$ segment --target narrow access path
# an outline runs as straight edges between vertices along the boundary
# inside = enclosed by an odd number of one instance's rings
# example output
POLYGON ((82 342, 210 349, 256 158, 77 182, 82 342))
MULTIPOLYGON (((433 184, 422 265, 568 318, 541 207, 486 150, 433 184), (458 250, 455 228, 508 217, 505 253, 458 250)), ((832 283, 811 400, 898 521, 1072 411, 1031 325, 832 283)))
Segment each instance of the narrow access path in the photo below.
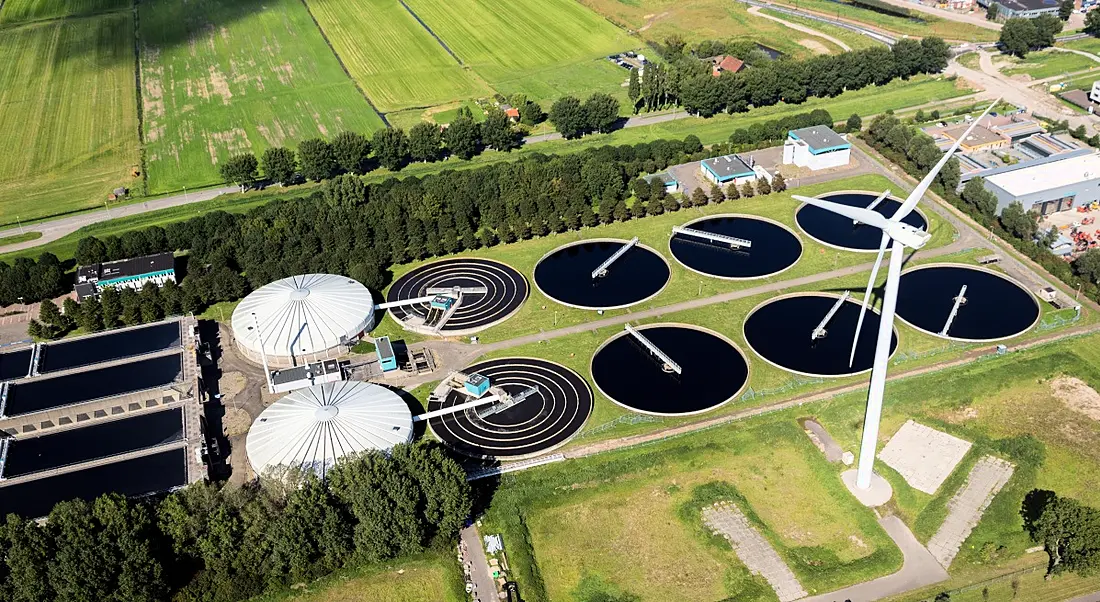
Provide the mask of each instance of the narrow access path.
POLYGON ((928 543, 928 549, 942 566, 947 570, 960 550, 961 546, 976 526, 994 497, 1008 481, 1014 472, 1014 466, 1007 461, 991 456, 984 456, 971 470, 964 485, 952 498, 947 505, 949 512, 944 521, 928 543))
MULTIPOLYGON (((0 253, 8 253, 38 246, 55 241, 85 226, 114 219, 211 199, 221 195, 239 191, 237 186, 206 189, 152 200, 121 205, 108 210, 84 213, 26 226, 21 230, 42 232, 42 236, 37 239, 0 247, 0 253)), ((0 238, 14 236, 20 234, 20 227, 0 231, 0 238)))
POLYGON ((752 6, 748 9, 748 13, 777 22, 791 29, 821 38, 836 45, 845 51, 850 51, 853 49, 842 41, 832 36, 806 26, 781 19, 772 15, 761 12, 762 8, 759 6, 752 6))
POLYGON ((1072 599, 1065 602, 1100 602, 1100 592, 1094 592, 1094 593, 1083 595, 1072 599))
POLYGON ((803 598, 800 602, 835 602, 843 600, 854 602, 870 602, 946 580, 949 576, 928 550, 924 548, 905 524, 897 516, 888 516, 877 521, 901 550, 904 558, 902 568, 894 574, 859 584, 830 593, 803 598))
POLYGON ((480 535, 475 525, 471 525, 460 530, 460 539, 466 564, 465 568, 469 571, 474 590, 471 594, 471 598, 476 602, 497 601, 497 589, 491 573, 487 558, 483 548, 480 535))
POLYGON ((813 20, 843 28, 869 37, 890 47, 895 43, 899 34, 874 27, 858 21, 842 18, 838 16, 786 5, 769 2, 762 0, 735 0, 742 3, 763 8, 768 8, 774 11, 813 20))
POLYGON ((794 574, 768 541, 757 530, 734 502, 725 501, 703 507, 701 515, 704 523, 713 533, 720 534, 728 540, 739 558, 752 574, 758 574, 766 580, 775 592, 780 602, 792 602, 806 596, 806 592, 794 574))

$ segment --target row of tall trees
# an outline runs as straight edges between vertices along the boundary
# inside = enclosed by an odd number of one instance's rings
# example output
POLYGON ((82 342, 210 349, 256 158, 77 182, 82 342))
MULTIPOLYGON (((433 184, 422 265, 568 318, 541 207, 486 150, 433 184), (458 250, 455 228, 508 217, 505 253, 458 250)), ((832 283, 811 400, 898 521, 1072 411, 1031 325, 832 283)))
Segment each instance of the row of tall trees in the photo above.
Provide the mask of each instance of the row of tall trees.
POLYGON ((24 257, 17 258, 10 264, 0 261, 0 308, 17 303, 34 303, 44 299, 51 299, 61 295, 71 288, 71 282, 67 276, 65 267, 53 253, 43 253, 35 260, 24 257))
POLYGON ((28 326, 28 334, 37 339, 53 339, 63 336, 77 327, 88 333, 126 326, 132 326, 157 321, 169 316, 180 315, 189 312, 200 312, 209 304, 199 295, 193 292, 197 290, 218 295, 217 300, 237 299, 247 293, 247 283, 240 274, 232 273, 233 286, 223 290, 217 289, 215 284, 204 281, 195 286, 193 279, 186 289, 169 280, 161 287, 153 283, 147 283, 139 290, 109 287, 104 289, 99 298, 89 297, 80 302, 68 297, 63 302, 63 314, 52 300, 46 300, 41 303, 38 319, 32 319, 28 326), (209 292, 212 286, 216 289, 213 293, 209 292))
MULTIPOLYGON (((869 125, 865 136, 871 144, 880 150, 888 151, 890 157, 918 177, 923 177, 940 160, 943 155, 932 138, 911 124, 903 122, 894 115, 887 113, 877 116, 869 125)), ((951 158, 937 176, 937 181, 944 190, 955 191, 961 181, 961 169, 957 158, 951 158)))
POLYGON ((923 73, 938 73, 946 67, 950 49, 942 39, 930 37, 920 40, 901 40, 891 49, 876 47, 833 55, 825 55, 799 61, 788 59, 755 62, 751 67, 735 73, 725 72, 714 78, 710 62, 699 59, 699 54, 715 50, 712 43, 698 53, 687 51, 682 43, 666 43, 662 48, 666 62, 647 64, 641 77, 632 71, 628 92, 635 110, 652 111, 679 105, 691 113, 706 117, 722 112, 735 113, 779 103, 800 104, 810 97, 834 97, 847 90, 856 90, 871 85, 883 85, 897 78, 906 78, 923 73))
POLYGON ((562 136, 567 139, 574 139, 592 132, 607 133, 613 130, 619 122, 620 102, 612 96, 602 93, 594 93, 583 102, 572 96, 562 97, 552 105, 548 118, 562 136))
POLYGON ((232 602, 249 599, 266 591, 312 580, 339 568, 415 554, 430 547, 449 548, 471 509, 471 495, 463 469, 436 443, 397 446, 390 455, 374 452, 338 463, 322 481, 311 475, 286 474, 257 486, 220 488, 202 482, 172 494, 159 502, 131 501, 117 495, 104 496, 92 502, 70 501, 56 505, 43 525, 9 515, 0 532, 0 599, 11 602, 155 602, 159 601, 232 602))

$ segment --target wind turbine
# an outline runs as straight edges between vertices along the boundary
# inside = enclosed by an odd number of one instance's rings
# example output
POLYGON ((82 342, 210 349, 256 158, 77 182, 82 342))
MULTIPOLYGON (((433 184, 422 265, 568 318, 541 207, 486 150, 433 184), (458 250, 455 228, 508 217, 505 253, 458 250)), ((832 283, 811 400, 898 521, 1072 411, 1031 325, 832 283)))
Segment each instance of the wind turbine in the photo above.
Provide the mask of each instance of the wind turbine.
MULTIPOLYGON (((921 249, 932 235, 901 221, 913 211, 935 178, 981 120, 1001 99, 997 99, 966 130, 921 181, 890 219, 868 208, 855 207, 804 196, 794 195, 797 200, 841 215, 882 230, 881 242, 865 293, 850 356, 850 366, 853 360, 862 324, 879 268, 884 256, 888 242, 892 241, 891 250, 875 353, 869 388, 868 398, 855 485, 864 491, 870 488, 881 414, 900 275, 905 249, 921 249)), ((885 198, 885 193, 873 205, 885 198)))

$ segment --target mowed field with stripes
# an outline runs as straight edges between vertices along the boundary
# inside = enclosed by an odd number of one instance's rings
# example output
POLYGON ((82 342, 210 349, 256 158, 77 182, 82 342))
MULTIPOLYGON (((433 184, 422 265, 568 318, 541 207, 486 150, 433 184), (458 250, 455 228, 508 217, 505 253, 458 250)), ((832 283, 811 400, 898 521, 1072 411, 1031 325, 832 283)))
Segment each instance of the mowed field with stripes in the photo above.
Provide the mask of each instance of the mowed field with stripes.
POLYGON ((235 153, 252 152, 258 157, 270 146, 296 146, 302 140, 317 137, 331 138, 344 129, 370 134, 384 123, 342 68, 300 0, 229 1, 223 0, 145 0, 138 5, 144 130, 150 193, 167 192, 190 186, 219 183, 218 165, 235 153))
MULTIPOLYGON (((125 11, 91 17, 0 27, 0 134, 4 142, 0 158, 0 225, 101 206, 109 193, 118 186, 140 187, 141 180, 130 175, 140 163, 132 13, 125 11)), ((0 16, 6 16, 10 10, 23 15, 24 0, 8 0, 0 16)))

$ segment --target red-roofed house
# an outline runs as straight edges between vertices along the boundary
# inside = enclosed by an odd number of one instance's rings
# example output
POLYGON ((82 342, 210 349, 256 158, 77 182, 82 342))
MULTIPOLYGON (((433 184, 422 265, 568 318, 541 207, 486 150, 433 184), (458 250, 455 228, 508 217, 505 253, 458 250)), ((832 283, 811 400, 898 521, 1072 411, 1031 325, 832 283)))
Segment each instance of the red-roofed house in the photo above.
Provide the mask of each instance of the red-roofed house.
POLYGON ((742 69, 744 65, 743 61, 735 57, 727 55, 718 55, 710 59, 712 63, 712 75, 716 77, 720 76, 724 72, 736 73, 742 69))

